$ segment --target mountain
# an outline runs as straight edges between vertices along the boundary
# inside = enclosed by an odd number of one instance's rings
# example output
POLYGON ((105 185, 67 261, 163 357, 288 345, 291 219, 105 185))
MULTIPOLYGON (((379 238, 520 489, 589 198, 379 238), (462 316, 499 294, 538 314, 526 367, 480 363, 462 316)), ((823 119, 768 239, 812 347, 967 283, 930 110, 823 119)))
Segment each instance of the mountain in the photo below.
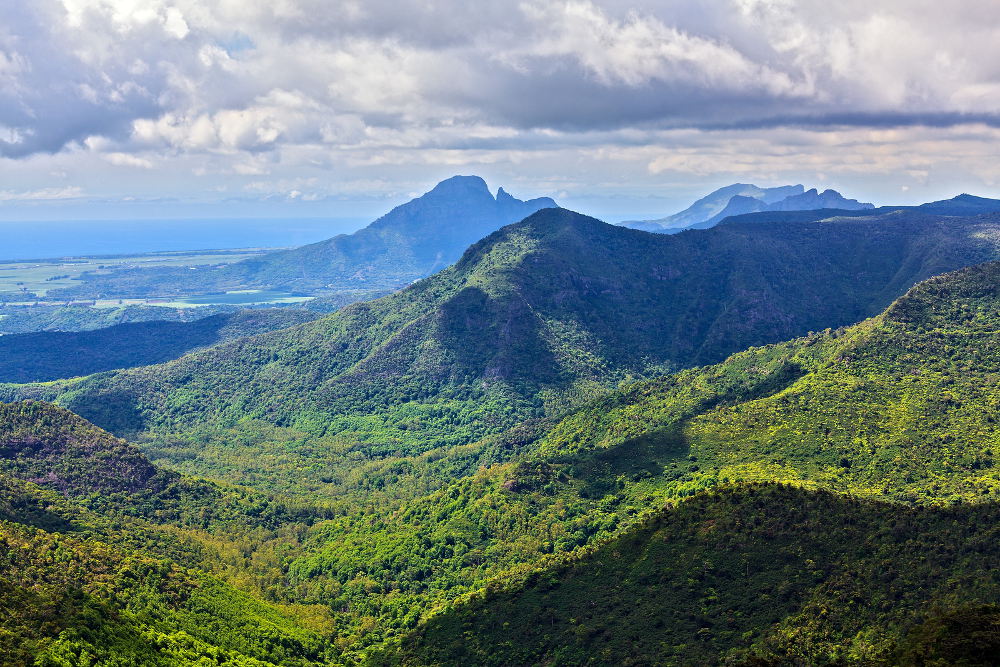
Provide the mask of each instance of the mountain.
POLYGON ((975 215, 1000 210, 1000 200, 980 197, 963 193, 951 199, 926 203, 918 206, 918 210, 945 215, 975 215))
POLYGON ((394 295, 347 307, 328 317, 285 330, 225 343, 164 364, 37 386, 7 387, 2 396, 54 400, 113 432, 155 437, 149 445, 190 473, 218 475, 239 483, 282 478, 254 442, 273 439, 272 425, 328 439, 319 450, 330 453, 321 467, 297 468, 296 456, 282 450, 279 459, 299 476, 296 485, 339 479, 347 451, 366 457, 411 455, 435 447, 466 444, 528 419, 557 414, 624 381, 658 375, 677 368, 716 362, 739 350, 861 320, 880 311, 915 282, 941 272, 997 257, 998 217, 952 218, 910 213, 801 222, 788 213, 769 213, 792 220, 727 224, 695 234, 653 235, 614 226, 561 209, 550 209, 501 230, 471 247, 457 264, 394 295), (229 434, 206 440, 202 429, 240 429, 244 458, 234 465, 229 434))
POLYGON ((192 321, 154 321, 118 324, 107 328, 77 332, 38 332, 0 336, 0 382, 34 382, 81 376, 109 370, 163 363, 193 350, 236 338, 280 329, 316 319, 320 314, 306 311, 275 308, 214 315, 192 321))
POLYGON ((834 190, 828 189, 820 193, 814 188, 800 194, 796 195, 768 204, 766 210, 783 211, 822 209, 854 210, 875 209, 874 205, 867 203, 861 203, 854 199, 847 199, 834 190))
POLYGON ((503 226, 517 221, 539 210, 558 206, 552 199, 545 197, 524 201, 514 198, 501 188, 496 197, 491 194, 484 180, 476 176, 455 176, 439 183, 429 192, 396 208, 361 230, 290 250, 272 252, 228 265, 171 269, 130 269, 98 274, 84 274, 82 285, 49 292, 53 298, 107 298, 161 296, 218 292, 237 289, 272 289, 304 294, 343 291, 395 289, 431 274, 455 262, 469 245, 503 226))
POLYGON ((876 208, 860 208, 852 210, 832 209, 789 210, 785 211, 769 210, 758 204, 747 203, 741 208, 738 198, 730 215, 720 216, 719 223, 725 217, 733 218, 732 222, 746 224, 753 223, 798 222, 817 221, 833 218, 844 218, 883 217, 890 214, 909 215, 917 214, 971 218, 1000 212, 1000 200, 972 196, 963 194, 950 199, 937 201, 914 206, 883 206, 876 208), (753 208, 761 209, 754 213, 753 208))
POLYGON ((716 190, 695 202, 685 210, 660 219, 644 221, 632 221, 620 223, 624 226, 650 231, 662 231, 668 229, 683 229, 712 218, 722 211, 731 201, 733 197, 746 197, 769 203, 780 200, 792 195, 800 194, 805 191, 802 185, 784 186, 773 188, 760 188, 751 184, 733 184, 716 190))
POLYGON ((234 272, 241 272, 249 278, 278 288, 296 291, 334 287, 345 288, 354 287, 381 288, 403 285, 436 272, 455 262, 468 246, 503 226, 522 219, 541 209, 557 207, 549 197, 522 201, 511 196, 501 188, 496 197, 491 194, 484 180, 476 176, 455 176, 440 183, 427 193, 394 209, 365 228, 349 235, 341 235, 326 241, 247 260, 233 267, 234 272))
POLYGON ((982 606, 984 601, 1000 602, 1000 563, 996 551, 1000 505, 912 508, 849 498, 832 493, 778 485, 725 487, 657 512, 652 518, 591 551, 490 583, 484 591, 437 613, 403 641, 401 650, 385 652, 384 664, 539 664, 830 665, 992 664, 1000 653, 999 608, 982 606), (941 637, 925 637, 928 628, 949 619, 965 621, 941 637), (987 658, 982 662, 957 663, 963 656, 987 658), (943 662, 923 662, 929 652, 943 662))
POLYGON ((658 220, 622 222, 623 226, 654 232, 675 233, 684 229, 707 229, 728 217, 766 211, 794 211, 823 209, 838 210, 864 210, 875 209, 873 205, 846 198, 836 191, 828 189, 820 193, 814 188, 807 191, 800 185, 763 189, 753 185, 735 184, 717 190, 694 204, 684 211, 658 220))
POLYGON ((768 211, 799 211, 812 210, 839 211, 859 211, 875 209, 873 205, 860 203, 856 200, 845 198, 835 191, 829 189, 819 194, 815 188, 805 192, 772 202, 750 197, 738 196, 733 197, 722 211, 705 221, 690 225, 687 229, 704 229, 712 227, 728 217, 768 211))
POLYGON ((718 213, 704 221, 696 222, 685 228, 688 229, 704 229, 709 228, 726 218, 737 215, 742 215, 769 210, 768 204, 762 200, 752 197, 737 195, 730 199, 724 208, 718 213))
MULTIPOLYGON (((182 660, 236 664, 579 664, 964 664, 995 663, 998 610, 996 422, 1000 421, 1000 262, 988 262, 922 281, 867 321, 737 352, 723 361, 605 390, 587 384, 585 402, 473 442, 446 437, 479 420, 488 432, 529 401, 533 368, 515 354, 531 341, 518 313, 537 313, 538 330, 553 331, 572 314, 580 324, 552 348, 584 368, 600 353, 610 369, 651 334, 628 331, 615 340, 605 330, 634 328, 669 296, 636 279, 664 268, 657 262, 690 255, 697 243, 732 243, 732 266, 772 245, 776 253, 743 265, 738 276, 816 275, 819 285, 835 280, 835 265, 874 301, 920 271, 991 249, 992 218, 937 217, 911 211, 818 221, 730 222, 704 232, 662 237, 614 227, 561 210, 543 211, 476 244, 455 267, 380 301, 354 305, 323 320, 211 348, 161 366, 30 388, 103 403, 110 415, 157 380, 173 390, 135 413, 157 410, 194 425, 211 390, 228 429, 217 440, 205 423, 187 441, 172 435, 155 446, 183 448, 190 458, 239 457, 256 472, 307 487, 311 474, 344 478, 326 508, 161 470, 138 449, 62 408, 35 402, 0 405, 0 560, 0 647, 7 662, 173 664, 182 660), (415 393, 394 406, 399 430, 361 441, 365 426, 391 423, 391 411, 359 413, 349 433, 286 444, 267 430, 259 447, 251 431, 282 409, 305 411, 335 375, 315 364, 340 356, 361 404, 381 385, 415 393), (470 404, 480 412, 442 410, 507 377, 506 392, 470 404), (441 381, 433 354, 441 355, 458 378, 419 394, 426 381, 441 381), (637 287, 634 306, 599 275, 637 287), (303 394, 291 382, 308 371, 320 388, 303 394), (583 343, 611 339, 623 357, 583 343), (100 381, 119 394, 86 395, 100 381), (795 251, 813 273, 796 270, 795 251), (398 333, 373 338, 391 323, 398 333)), ((848 288, 775 282, 777 293, 814 291, 820 302, 848 288)))
MULTIPOLYGON (((429 456, 441 477, 460 466, 469 472, 420 497, 400 501, 396 510, 353 514, 315 535, 288 571, 294 586, 318 587, 324 578, 350 571, 359 583, 339 588, 338 606, 366 605, 366 611, 400 632, 398 603, 440 610, 465 594, 471 606, 454 617, 430 615, 426 657, 447 664, 479 648, 511 663, 575 662, 580 650, 596 649, 595 662, 611 664, 637 631, 647 650, 674 650, 677 664, 719 664, 705 652, 744 648, 770 636, 758 649, 809 650, 796 664, 818 664, 815 654, 842 655, 848 664, 870 665, 868 648, 879 649, 885 623, 896 640, 917 617, 951 605, 1000 603, 1000 585, 978 555, 996 552, 993 524, 1000 473, 996 460, 1000 357, 1000 263, 992 262, 922 282, 878 316, 860 324, 739 353, 722 363, 631 385, 551 423, 500 442, 490 441, 451 451, 443 448, 429 456), (698 493, 760 482, 778 482, 843 494, 842 501, 828 494, 727 495, 683 509, 698 493), (526 580, 520 575, 539 565, 566 563, 617 537, 603 553, 605 575, 584 569, 575 583, 573 569, 544 567, 526 580), (670 505, 686 518, 655 539, 639 531, 670 505), (514 581, 513 594, 488 601, 498 578, 514 581), (371 588, 393 591, 390 600, 365 597, 371 588), (482 623, 482 644, 469 637, 478 623, 482 623)), ((365 489, 413 478, 398 460, 368 479, 365 489)))

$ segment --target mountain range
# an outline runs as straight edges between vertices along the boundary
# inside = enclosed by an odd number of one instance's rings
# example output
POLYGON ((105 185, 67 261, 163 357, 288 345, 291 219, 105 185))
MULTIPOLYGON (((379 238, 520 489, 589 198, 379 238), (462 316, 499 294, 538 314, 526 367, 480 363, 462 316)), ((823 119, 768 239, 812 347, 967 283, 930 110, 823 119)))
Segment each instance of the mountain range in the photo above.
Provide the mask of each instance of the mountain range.
POLYGON ((874 205, 846 198, 836 191, 828 189, 820 193, 814 188, 807 191, 801 184, 768 188, 762 188, 749 184, 734 184, 716 190, 697 201, 685 210, 660 219, 640 221, 627 221, 619 224, 627 227, 660 233, 674 233, 687 229, 705 229, 714 226, 724 219, 732 216, 765 211, 791 211, 824 209, 837 210, 862 210, 875 209, 874 205))
MULTIPOLYGON (((881 315, 857 325, 741 353, 720 364, 627 387, 523 438, 507 461, 443 487, 369 529, 358 523, 329 531, 319 552, 291 568, 301 578, 358 567, 377 581, 392 580, 392 563, 366 563, 365 540, 377 540, 385 553, 407 553, 412 563, 435 562, 435 571, 466 596, 444 606, 411 636, 415 664, 534 662, 576 663, 590 649, 609 665, 627 657, 637 663, 720 664, 737 648, 746 660, 765 658, 775 664, 901 664, 892 657, 912 627, 951 607, 998 602, 1000 589, 989 572, 996 536, 987 519, 996 511, 993 421, 999 418, 994 375, 998 358, 994 330, 1000 310, 1000 264, 990 263, 921 283, 881 315), (761 483, 794 485, 803 491, 723 492, 761 483), (455 547, 446 557, 433 560, 433 536, 451 535, 455 547), (966 504, 956 512, 914 511, 914 507, 966 504), (815 489, 836 491, 839 500, 815 489)), ((437 603, 448 595, 411 588, 411 595, 437 603)))
MULTIPOLYGON (((764 210, 735 216, 711 228, 670 235, 623 228, 560 208, 544 208, 473 243, 454 264, 385 297, 347 306, 321 318, 197 349, 165 363, 62 380, 0 386, 0 659, 15 664, 437 665, 460 664, 990 665, 1000 656, 997 424, 1000 419, 1000 202, 964 195, 925 206, 854 210, 764 210)), ((760 194, 785 201, 796 193, 760 194)))
MULTIPOLYGON (((174 664, 170 655, 251 657, 267 664, 427 664, 598 663, 927 665, 987 663, 998 648, 994 490, 1000 488, 994 458, 998 359, 995 331, 1000 313, 1000 263, 987 263, 920 283, 880 315, 859 324, 742 352, 721 363, 628 386, 532 430, 438 454, 432 466, 502 446, 500 458, 463 476, 439 467, 441 487, 386 511, 381 507, 346 506, 312 526, 302 520, 317 509, 285 510, 256 494, 157 470, 135 449, 62 409, 34 402, 0 405, 0 512, 0 553, 12 566, 0 573, 1 590, 31 591, 17 600, 5 592, 5 648, 31 656, 80 655, 174 664), (305 605, 322 600, 338 619, 325 624, 302 608, 263 601, 255 580, 276 567, 284 590, 305 605), (250 563, 221 556, 267 530, 274 531, 250 563), (35 622, 56 605, 60 610, 48 624, 35 622), (59 566, 44 554, 60 552, 59 566)), ((382 484, 404 483, 399 466, 382 472, 382 484)))
POLYGON ((216 266, 168 268, 135 268, 83 274, 79 286, 50 291, 49 296, 56 299, 79 298, 121 298, 216 293, 239 289, 274 289, 300 294, 395 289, 438 271, 455 262, 469 245, 507 224, 518 221, 536 211, 558 206, 548 197, 521 201, 500 188, 494 198, 483 179, 477 176, 455 176, 439 183, 427 193, 397 207, 359 231, 289 250, 276 251, 231 264, 216 266))
MULTIPOLYGON (((227 450, 198 445, 198 457, 171 439, 209 428, 226 430, 258 423, 291 429, 295 436, 325 437, 367 456, 415 454, 435 446, 466 444, 529 419, 555 414, 626 381, 657 376, 676 369, 716 362, 739 350, 854 322, 875 314, 918 281, 949 270, 999 257, 1000 217, 961 218, 908 212, 858 218, 734 222, 694 234, 665 236, 621 228, 561 209, 543 210, 474 244, 457 264, 388 297, 349 306, 320 320, 198 351, 168 363, 35 386, 9 387, 0 396, 54 400, 118 435, 154 434, 160 456, 183 459, 190 472, 216 475, 227 450)), ((315 469, 312 479, 332 478, 315 469)), ((260 438, 244 437, 245 447, 260 438)))

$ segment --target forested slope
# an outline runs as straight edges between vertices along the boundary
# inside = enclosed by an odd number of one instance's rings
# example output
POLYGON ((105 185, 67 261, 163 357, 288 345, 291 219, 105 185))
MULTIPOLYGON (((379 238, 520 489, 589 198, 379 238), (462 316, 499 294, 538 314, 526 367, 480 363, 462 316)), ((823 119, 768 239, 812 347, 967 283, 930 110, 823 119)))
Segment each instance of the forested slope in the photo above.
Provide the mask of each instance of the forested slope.
POLYGON ((994 504, 945 508, 908 508, 793 487, 766 485, 725 487, 678 504, 592 551, 492 583, 482 592, 436 614, 405 640, 400 651, 372 661, 386 664, 547 665, 894 665, 990 665, 1000 658, 1000 557, 998 553, 1000 506, 994 504), (928 629, 953 621, 938 637, 928 629))
MULTIPOLYGON (((643 520, 653 509, 725 484, 780 481, 913 505, 993 502, 1000 488, 1000 472, 993 459, 998 446, 995 424, 1000 418, 1000 337, 1000 264, 990 263, 921 283, 878 318, 847 328, 741 353, 722 363, 635 385, 520 439, 511 438, 498 457, 488 440, 479 453, 493 465, 476 469, 424 497, 400 502, 395 512, 372 508, 317 526, 302 556, 290 565, 289 576, 305 592, 331 576, 338 582, 336 604, 354 606, 383 621, 390 636, 412 625, 407 609, 430 608, 548 556, 587 547, 643 520)), ((366 483, 372 488, 415 480, 417 461, 374 471, 366 483)), ((476 460, 476 446, 453 454, 457 460, 476 460)), ((433 464, 445 472, 451 452, 441 451, 433 464)))
POLYGON ((4 664, 86 664, 197 665, 300 665, 325 664, 330 654, 330 643, 302 617, 254 596, 253 571, 246 567, 237 578, 247 590, 242 591, 207 570, 232 578, 219 547, 231 549, 248 535, 262 536, 283 526, 304 525, 293 512, 266 498, 157 470, 135 448, 62 409, 40 403, 0 404, 0 661, 4 664))
MULTIPOLYGON (((535 421, 472 444, 374 460, 350 459, 357 473, 329 509, 286 503, 246 490, 156 470, 136 449, 66 411, 35 402, 0 406, 0 474, 6 485, 0 516, 26 530, 97 540, 126 555, 184 564, 223 586, 219 606, 273 618, 263 645, 247 639, 244 621, 213 611, 220 623, 194 635, 185 596, 154 604, 159 625, 140 625, 140 632, 187 633, 214 648, 283 664, 277 644, 301 661, 317 660, 314 627, 327 627, 331 661, 552 663, 620 664, 635 645, 638 663, 716 664, 719 660, 799 660, 798 664, 895 664, 945 650, 943 661, 969 648, 958 628, 968 625, 987 638, 997 610, 975 606, 996 603, 994 517, 1000 484, 995 423, 1000 419, 1000 263, 987 263, 922 282, 870 321, 738 353, 724 362, 626 386, 563 417, 535 421), (304 622, 312 614, 323 608, 327 625, 304 622), (75 509, 63 509, 51 491, 63 493, 75 509), (70 534, 82 521, 90 527, 86 536, 70 534), (756 486, 777 481, 797 487, 756 486)), ((75 541, 84 593, 97 595, 109 581, 75 541)), ((36 638, 29 619, 16 630, 46 651, 61 629, 36 638)), ((132 618, 117 611, 93 627, 131 637, 114 623, 132 618)), ((168 577, 132 599, 151 599, 174 586, 168 577)), ((82 650, 118 642, 87 634, 82 650)), ((56 577, 28 567, 28 576, 56 577)), ((60 629, 85 622, 65 619, 60 629)))
POLYGON ((918 279, 996 256, 1000 225, 993 217, 953 218, 897 213, 881 217, 723 225, 711 230, 666 237, 615 227, 560 209, 548 209, 500 231, 470 248, 458 264, 389 297, 352 306, 319 321, 192 354, 165 365, 98 376, 80 382, 10 391, 4 395, 53 398, 103 426, 119 432, 168 431, 203 424, 226 426, 252 419, 369 444, 374 452, 414 451, 436 445, 465 443, 545 412, 555 415, 582 398, 627 379, 660 374, 665 370, 719 360, 740 349, 855 321, 877 312, 918 279))

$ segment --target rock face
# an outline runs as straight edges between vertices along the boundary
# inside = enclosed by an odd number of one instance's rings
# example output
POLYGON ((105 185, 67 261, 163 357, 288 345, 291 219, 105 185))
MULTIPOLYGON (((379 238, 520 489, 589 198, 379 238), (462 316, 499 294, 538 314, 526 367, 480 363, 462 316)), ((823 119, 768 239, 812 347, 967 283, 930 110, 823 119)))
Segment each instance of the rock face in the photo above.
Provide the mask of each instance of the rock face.
POLYGON ((684 229, 703 229, 711 227, 730 216, 769 211, 791 211, 825 209, 854 210, 874 209, 873 205, 846 198, 836 191, 828 189, 821 193, 814 188, 806 191, 802 185, 794 185, 769 188, 760 188, 751 184, 734 184, 717 190, 697 201, 690 207, 676 214, 655 220, 622 222, 623 226, 652 232, 675 233, 684 229))

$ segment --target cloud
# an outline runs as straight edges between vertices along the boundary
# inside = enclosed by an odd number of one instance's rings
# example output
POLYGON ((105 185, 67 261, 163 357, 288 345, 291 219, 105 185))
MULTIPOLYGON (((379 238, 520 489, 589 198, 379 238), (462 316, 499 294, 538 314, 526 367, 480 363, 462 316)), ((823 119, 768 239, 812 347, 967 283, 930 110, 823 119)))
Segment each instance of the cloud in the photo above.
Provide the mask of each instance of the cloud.
POLYGON ((0 202, 50 201, 58 200, 75 199, 83 197, 84 193, 81 188, 75 187, 64 187, 62 188, 48 188, 31 191, 24 191, 18 192, 6 190, 0 191, 0 202))
MULTIPOLYGON (((824 157, 803 162, 818 172, 839 173, 837 160, 828 137, 908 128, 908 139, 922 142, 928 128, 940 131, 935 147, 969 134, 988 135, 1000 124, 1000 52, 992 0, 970 0, 951 7, 928 0, 674 0, 521 0, 507 3, 395 0, 37 0, 0 4, 0 157, 28 162, 49 155, 45 174, 75 164, 170 175, 177 189, 239 190, 262 175, 295 184, 320 175, 389 187, 380 167, 419 189, 428 165, 506 170, 513 174, 599 154, 632 156, 628 174, 721 174, 727 159, 738 166, 769 163, 767 157, 735 155, 736 146, 761 146, 750 138, 764 136, 792 154, 805 147, 824 157), (346 169, 368 170, 355 178, 346 169)), ((906 174, 927 171, 912 154, 895 161, 906 174)), ((303 200, 312 190, 292 185, 282 192, 300 191, 303 200)), ((975 163, 969 169, 991 174, 989 165, 975 163)), ((22 189, 40 191, 50 184, 38 182, 22 189)), ((571 188, 547 178, 557 190, 571 188)))
POLYGON ((990 3, 970 3, 958 12, 922 0, 879 3, 757 0, 625 4, 611 0, 530 0, 518 3, 329 2, 310 0, 197 2, 190 0, 40 0, 32 3, 8 3, 0 12, 4 27, 0 37, 0 149, 7 157, 57 151, 95 134, 163 144, 183 150, 269 150, 291 143, 351 144, 387 129, 432 134, 438 127, 487 123, 523 130, 621 128, 639 124, 656 127, 756 127, 785 125, 905 125, 995 122, 1000 118, 999 48, 989 22, 980 24, 990 3))
POLYGON ((102 155, 103 159, 113 165, 136 168, 147 169, 151 169, 155 166, 151 160, 126 153, 116 152, 110 152, 102 155))

